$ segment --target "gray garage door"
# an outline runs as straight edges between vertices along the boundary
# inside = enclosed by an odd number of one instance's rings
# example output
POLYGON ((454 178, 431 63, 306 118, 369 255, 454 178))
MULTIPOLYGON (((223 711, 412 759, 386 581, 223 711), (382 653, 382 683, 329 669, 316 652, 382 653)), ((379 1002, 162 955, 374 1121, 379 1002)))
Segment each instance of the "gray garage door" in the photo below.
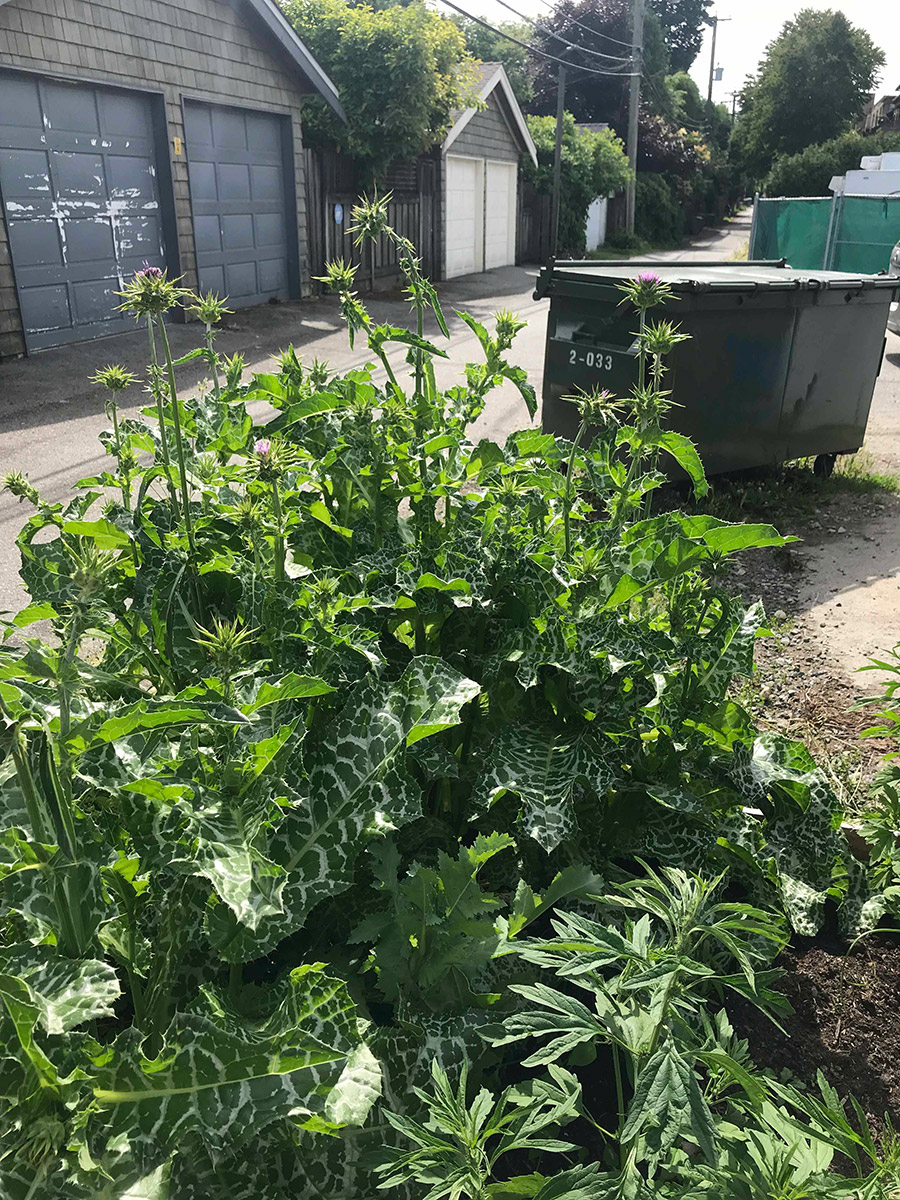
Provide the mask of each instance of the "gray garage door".
POLYGON ((201 290, 228 297, 233 308, 289 297, 293 267, 289 234, 287 178, 283 137, 284 118, 235 108, 188 102, 185 106, 185 123, 195 241, 201 290))
POLYGON ((123 281, 146 261, 164 266, 149 99, 135 93, 0 73, 0 193, 6 212, 15 277, 28 348, 32 350, 134 328, 133 318, 116 311, 123 281))

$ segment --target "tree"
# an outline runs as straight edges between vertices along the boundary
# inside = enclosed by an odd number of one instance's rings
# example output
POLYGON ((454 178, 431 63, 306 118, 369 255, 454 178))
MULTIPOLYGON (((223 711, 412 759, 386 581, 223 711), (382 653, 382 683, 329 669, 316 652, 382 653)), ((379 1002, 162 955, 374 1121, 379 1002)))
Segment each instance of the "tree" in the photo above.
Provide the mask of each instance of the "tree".
POLYGON ((420 3, 394 5, 376 11, 367 5, 353 5, 344 0, 285 0, 284 11, 298 33, 336 85, 347 119, 346 126, 322 103, 310 98, 305 109, 305 131, 309 140, 337 145, 375 175, 396 160, 410 160, 435 145, 445 134, 453 110, 467 107, 474 99, 475 64, 456 25, 420 3))
POLYGON ((765 176, 778 156, 796 154, 811 144, 826 141, 845 131, 859 117, 885 58, 863 29, 853 26, 842 12, 805 9, 785 24, 780 34, 767 48, 756 79, 749 80, 742 93, 742 115, 736 131, 735 151, 737 160, 758 180, 765 176))
MULTIPOLYGON (((578 127, 572 114, 565 111, 563 127, 559 224, 559 250, 580 253, 584 249, 587 211, 594 199, 625 186, 631 176, 622 141, 610 130, 592 132, 578 127)), ((538 163, 536 167, 530 158, 523 158, 523 172, 534 184, 538 192, 552 193, 556 122, 554 117, 527 116, 526 120, 538 153, 538 163)))
POLYGON ((462 17, 450 17, 463 33, 468 52, 475 58, 485 62, 499 62, 503 64, 518 102, 524 109, 530 105, 534 96, 531 67, 527 49, 500 35, 505 32, 523 43, 528 43, 533 35, 533 28, 526 23, 502 22, 497 26, 501 33, 496 33, 475 21, 462 17))
POLYGON ((673 119, 675 123, 692 129, 699 129, 704 125, 706 118, 706 104, 702 98, 697 84, 687 72, 681 71, 666 77, 666 86, 672 98, 673 106, 673 119))
POLYGON ((676 72, 686 72, 694 62, 702 46, 704 26, 707 22, 712 0, 650 0, 650 7, 659 19, 668 51, 671 69, 676 72))
MULTIPOLYGON (((566 93, 566 107, 578 122, 608 122, 624 134, 627 118, 627 102, 632 10, 632 0, 563 0, 534 33, 531 43, 546 53, 572 62, 566 93), (611 56, 608 60, 584 53, 584 49, 611 56), (576 66, 607 73, 597 75, 578 70, 576 66), (581 53, 566 46, 560 37, 582 49, 581 53)), ((660 23, 652 11, 648 11, 645 18, 643 68, 643 86, 651 104, 665 106, 671 102, 662 81, 668 69, 668 56, 660 23)), ((535 55, 533 111, 539 114, 555 113, 559 63, 535 55)))

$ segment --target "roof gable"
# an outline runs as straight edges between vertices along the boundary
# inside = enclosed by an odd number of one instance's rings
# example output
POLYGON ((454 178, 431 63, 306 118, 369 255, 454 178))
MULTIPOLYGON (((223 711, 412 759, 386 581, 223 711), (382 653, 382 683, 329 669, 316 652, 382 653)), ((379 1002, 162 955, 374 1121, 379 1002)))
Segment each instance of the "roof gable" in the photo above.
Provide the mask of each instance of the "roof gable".
MULTIPOLYGON (((519 142, 521 150, 526 153, 537 163, 537 152, 520 107, 516 99, 504 67, 501 63, 482 63, 480 69, 480 85, 478 91, 479 98, 484 102, 495 90, 505 103, 505 114, 511 127, 511 131, 519 142)), ((473 106, 455 115, 454 121, 442 145, 442 151, 446 152, 481 109, 473 106)))
MULTIPOLYGON (((311 85, 312 90, 321 95, 342 120, 346 120, 336 87, 299 37, 281 10, 276 0, 243 0, 276 41, 292 63, 311 85)), ((240 5, 235 0, 231 0, 232 5, 240 11, 240 5)))

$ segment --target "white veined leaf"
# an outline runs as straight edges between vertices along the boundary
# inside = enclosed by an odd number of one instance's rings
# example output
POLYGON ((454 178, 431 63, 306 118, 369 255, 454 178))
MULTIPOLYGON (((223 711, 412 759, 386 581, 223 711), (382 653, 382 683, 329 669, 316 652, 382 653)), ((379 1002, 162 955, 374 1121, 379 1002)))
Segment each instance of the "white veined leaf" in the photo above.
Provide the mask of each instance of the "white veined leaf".
POLYGON ((360 1052, 353 1003, 344 984, 326 975, 320 964, 292 971, 289 993, 272 1016, 257 1027, 223 1028, 203 1016, 178 1014, 168 1028, 160 1054, 150 1060, 142 1054, 141 1034, 129 1029, 108 1050, 94 1080, 94 1095, 104 1120, 103 1136, 110 1149, 126 1138, 138 1163, 150 1168, 195 1133, 213 1153, 243 1144, 279 1118, 301 1118, 324 1113, 333 1087, 349 1067, 335 1105, 347 1120, 362 1121, 379 1093, 371 1060, 360 1052))
POLYGON ((306 757, 309 799, 295 805, 274 829, 264 855, 288 874, 281 895, 284 913, 262 921, 255 932, 248 932, 226 908, 214 908, 207 921, 210 937, 220 955, 228 961, 241 961, 260 955, 301 926, 315 904, 346 889, 352 881, 353 864, 370 836, 404 824, 421 815, 421 790, 406 770, 403 758, 407 747, 458 722, 460 709, 478 693, 480 687, 436 658, 415 658, 396 682, 365 681, 351 692, 342 715, 328 738, 319 740, 306 757))
POLYGON ((521 824, 524 832, 549 852, 574 833, 576 826, 573 804, 573 794, 577 783, 584 779, 598 793, 603 793, 613 779, 613 772, 594 738, 576 737, 547 728, 510 725, 503 729, 494 742, 490 756, 491 766, 476 787, 475 803, 488 806, 507 791, 517 793, 522 799, 521 824))
POLYGON ((112 1015, 113 1006, 121 991, 117 975, 112 967, 99 960, 65 958, 55 955, 50 947, 14 946, 0 954, 0 968, 5 974, 18 977, 29 987, 37 1013, 37 1021, 49 1035, 58 1035, 66 1033, 91 1020, 112 1015))

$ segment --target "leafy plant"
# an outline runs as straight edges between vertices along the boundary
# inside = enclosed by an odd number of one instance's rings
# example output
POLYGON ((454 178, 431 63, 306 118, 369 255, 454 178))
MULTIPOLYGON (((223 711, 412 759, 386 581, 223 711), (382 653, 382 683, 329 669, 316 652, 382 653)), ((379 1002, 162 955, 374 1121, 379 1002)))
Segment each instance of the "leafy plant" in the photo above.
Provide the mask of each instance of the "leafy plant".
POLYGON ((148 1195, 169 1200, 370 1195, 372 1154, 426 1141, 436 1159, 406 1158, 398 1194, 414 1196, 423 1171, 486 1193, 586 1199, 658 1178, 681 1187, 695 1144, 715 1172, 737 1137, 723 1128, 741 1092, 759 1109, 762 1086, 715 1012, 728 992, 775 1008, 769 962, 783 941, 777 908, 802 932, 815 932, 828 898, 843 899, 848 926, 869 927, 868 892, 834 826, 836 798, 801 746, 758 732, 728 691, 734 675, 748 674, 765 614, 732 598, 720 583, 729 554, 785 541, 772 527, 650 509, 673 457, 702 494, 706 482, 693 445, 666 428, 665 357, 681 334, 651 312, 668 294, 654 276, 635 281, 621 300, 635 321, 639 373, 629 396, 576 396, 583 421, 573 442, 525 428, 501 444, 468 434, 496 386, 512 384, 532 417, 537 396, 511 352, 521 321, 506 311, 487 324, 461 314, 482 350, 456 386, 438 388, 433 364, 448 326, 412 245, 388 228, 385 197, 355 211, 357 239, 388 238, 398 252, 415 328, 378 324, 354 291, 354 268, 334 262, 326 274, 348 327, 372 361, 343 375, 285 350, 275 372, 250 375, 215 350, 220 305, 149 269, 128 283, 122 300, 148 328, 150 404, 135 417, 121 415, 127 376, 112 365, 100 374, 110 391, 109 469, 81 482, 67 503, 48 502, 20 475, 5 483, 31 510, 18 540, 30 605, 7 621, 0 659, 0 1128, 0 1192, 14 1200, 148 1195), (616 1046, 622 1102, 611 1123, 578 1100, 571 1075, 616 1046), (533 1034, 547 1032, 534 1063, 574 1055, 548 1078, 508 1080, 503 1048, 533 1034), (177 301, 200 314, 200 345, 173 361, 162 316, 177 301), (484 1122, 462 1128, 466 1063, 485 1080, 484 1122), (206 362, 210 381, 193 397, 178 395, 179 363, 206 362), (564 1122, 572 1139, 563 1170, 547 1146, 564 1122), (617 1161, 588 1168, 595 1136, 617 1161), (526 1138, 498 1168, 498 1149, 513 1132, 526 1138), (247 406, 259 400, 277 411, 256 427, 247 406), (444 1104, 441 1131, 429 1126, 429 1108, 444 1104), (52 640, 31 636, 36 621, 50 622, 52 640), (593 1010, 570 992, 588 986, 593 1010))

